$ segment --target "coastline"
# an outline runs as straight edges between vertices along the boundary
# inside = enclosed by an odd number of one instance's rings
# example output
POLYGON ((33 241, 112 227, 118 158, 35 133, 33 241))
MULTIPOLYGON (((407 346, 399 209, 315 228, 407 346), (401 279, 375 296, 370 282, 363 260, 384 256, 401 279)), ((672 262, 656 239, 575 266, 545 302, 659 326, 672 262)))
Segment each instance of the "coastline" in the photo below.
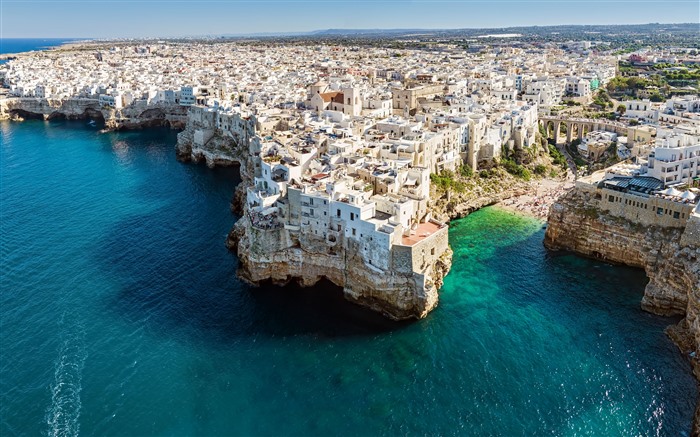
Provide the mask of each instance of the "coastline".
MULTIPOLYGON (((566 180, 539 179, 528 183, 531 190, 521 194, 516 194, 506 199, 491 205, 511 212, 517 214, 533 217, 545 223, 547 217, 542 215, 542 211, 549 211, 549 208, 558 200, 558 196, 562 195, 569 191, 573 186, 573 182, 566 180)), ((226 165, 228 161, 224 159, 213 161, 211 166, 219 166, 226 165)), ((477 210, 490 205, 485 204, 475 210, 477 210)), ((696 425, 700 423, 696 417, 696 425)), ((460 217, 454 217, 455 220, 460 217)), ((700 408, 696 411, 700 412, 700 408)))
POLYGON ((505 199, 493 205, 507 211, 516 212, 546 222, 550 208, 557 200, 561 196, 572 189, 575 185, 569 180, 543 179, 531 182, 531 191, 505 199))

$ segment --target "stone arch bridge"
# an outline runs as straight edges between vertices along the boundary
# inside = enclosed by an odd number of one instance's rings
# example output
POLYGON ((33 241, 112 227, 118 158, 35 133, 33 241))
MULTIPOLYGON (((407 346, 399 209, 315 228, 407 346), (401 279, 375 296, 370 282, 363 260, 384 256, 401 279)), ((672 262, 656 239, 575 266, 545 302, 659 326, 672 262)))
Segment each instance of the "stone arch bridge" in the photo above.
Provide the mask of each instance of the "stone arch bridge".
POLYGON ((581 139, 586 133, 598 130, 613 132, 619 135, 627 136, 628 128, 626 124, 610 120, 602 119, 572 118, 549 116, 539 116, 539 123, 544 129, 548 138, 553 138, 556 144, 559 142, 560 137, 563 133, 561 132, 562 124, 566 129, 566 142, 569 143, 575 138, 581 139))

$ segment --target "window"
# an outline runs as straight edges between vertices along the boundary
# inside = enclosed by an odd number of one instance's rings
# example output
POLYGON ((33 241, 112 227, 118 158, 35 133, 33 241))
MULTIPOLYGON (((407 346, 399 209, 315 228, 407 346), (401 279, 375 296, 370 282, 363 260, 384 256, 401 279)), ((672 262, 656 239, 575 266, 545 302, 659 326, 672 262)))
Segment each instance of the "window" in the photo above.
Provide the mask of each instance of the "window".
POLYGON ((356 234, 356 229, 354 228, 352 228, 352 235, 355 236, 356 234))
POLYGON ((675 219, 679 219, 680 217, 680 213, 676 211, 674 211, 673 214, 673 218, 675 219))
POLYGON ((341 217, 341 210, 339 209, 337 209, 337 217, 341 217))
POLYGON ((431 248, 431 255, 435 255, 435 248, 431 248))
POLYGON ((354 221, 355 215, 352 211, 350 214, 350 217, 351 221, 354 221))
POLYGON ((663 208, 659 207, 658 209, 657 207, 657 215, 663 215, 663 210, 664 212, 663 208))
POLYGON ((315 199, 311 198, 310 199, 310 205, 313 205, 314 204, 313 200, 315 199))

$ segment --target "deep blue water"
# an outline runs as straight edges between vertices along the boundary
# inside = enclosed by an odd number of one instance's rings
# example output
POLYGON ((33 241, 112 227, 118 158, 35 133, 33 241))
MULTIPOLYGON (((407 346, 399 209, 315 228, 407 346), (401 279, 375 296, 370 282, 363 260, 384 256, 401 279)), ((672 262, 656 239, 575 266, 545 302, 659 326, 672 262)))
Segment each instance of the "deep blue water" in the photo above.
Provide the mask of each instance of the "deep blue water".
POLYGON ((14 53, 18 53, 36 50, 42 50, 51 47, 55 47, 67 42, 79 40, 78 39, 66 38, 34 38, 30 39, 24 38, 0 38, 0 54, 14 53))
POLYGON ((646 314, 638 308, 646 280, 642 272, 543 250, 541 223, 489 207, 453 224, 449 233, 456 256, 437 309, 421 322, 396 324, 343 301, 335 288, 326 283, 311 289, 265 287, 253 290, 235 279, 236 258, 225 249, 223 239, 235 220, 228 207, 237 179, 236 171, 183 164, 174 159, 175 134, 165 130, 102 134, 83 122, 0 122, 0 230, 2 282, 0 303, 0 435, 385 435, 410 434, 535 436, 612 435, 687 435, 697 393, 689 365, 661 331, 674 320, 646 314))

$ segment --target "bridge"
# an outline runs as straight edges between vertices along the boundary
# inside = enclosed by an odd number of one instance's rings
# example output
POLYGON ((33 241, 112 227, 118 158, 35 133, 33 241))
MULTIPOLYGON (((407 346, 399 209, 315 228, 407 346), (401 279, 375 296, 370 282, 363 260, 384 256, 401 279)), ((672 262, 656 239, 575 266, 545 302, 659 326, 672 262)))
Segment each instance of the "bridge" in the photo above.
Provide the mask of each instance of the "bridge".
POLYGON ((559 142, 559 138, 562 133, 561 128, 563 124, 566 129, 566 142, 570 143, 575 137, 580 139, 588 132, 599 130, 617 133, 619 135, 627 136, 628 126, 623 123, 605 119, 571 118, 551 116, 539 116, 539 123, 544 129, 548 138, 553 138, 556 144, 559 142))

